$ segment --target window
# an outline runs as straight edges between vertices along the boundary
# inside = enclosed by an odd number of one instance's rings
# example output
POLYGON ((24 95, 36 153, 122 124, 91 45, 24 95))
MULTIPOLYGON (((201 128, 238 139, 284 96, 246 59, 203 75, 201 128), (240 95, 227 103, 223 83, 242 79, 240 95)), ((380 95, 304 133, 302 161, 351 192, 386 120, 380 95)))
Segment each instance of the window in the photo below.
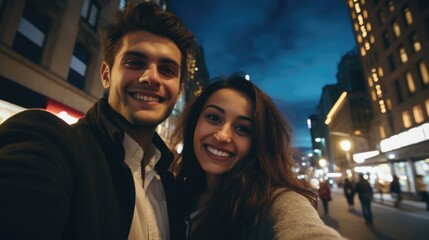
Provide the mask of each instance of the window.
POLYGON ((405 76, 407 84, 408 90, 411 95, 415 93, 416 89, 413 77, 411 73, 412 72, 406 72, 405 76))
POLYGON ((401 30, 399 25, 396 21, 392 23, 393 28, 395 36, 396 37, 400 37, 401 33, 401 30))
POLYGON ((379 126, 379 130, 380 138, 382 139, 386 138, 385 130, 383 126, 379 126))
POLYGON ((423 111, 420 105, 417 105, 413 107, 413 113, 414 119, 416 123, 420 123, 424 121, 424 118, 423 111))
POLYGON ((428 86, 429 84, 429 73, 426 65, 425 62, 422 61, 418 63, 418 66, 421 80, 422 80, 424 86, 428 86))
POLYGON ((410 114, 406 111, 402 112, 403 127, 404 126, 406 128, 408 128, 412 126, 412 120, 410 114))
POLYGON ((413 23, 413 19, 410 9, 407 7, 406 6, 403 10, 403 12, 406 24, 409 25, 411 25, 413 23))
POLYGON ((428 98, 425 102, 426 112, 427 112, 427 116, 429 116, 429 100, 428 98))
POLYGON ((120 0, 119 3, 119 9, 124 10, 127 5, 127 0, 120 0))
POLYGON ((34 8, 27 3, 23 11, 15 37, 12 48, 19 53, 34 62, 39 63, 41 59, 46 36, 49 30, 51 22, 50 19, 43 15, 42 15, 34 8))
POLYGON ((84 87, 86 72, 87 67, 89 63, 90 58, 90 54, 89 53, 84 47, 82 44, 76 43, 74 48, 73 55, 71 61, 68 78, 68 82, 80 89, 83 89, 84 87))
POLYGON ((378 13, 378 18, 380 27, 385 21, 385 16, 383 12, 381 11, 383 10, 379 10, 378 13))
POLYGON ((405 48, 403 48, 402 45, 399 49, 399 55, 402 63, 406 63, 408 60, 408 58, 405 48))
POLYGON ((417 35, 414 33, 412 33, 410 37, 410 41, 413 47, 414 52, 419 52, 421 49, 421 44, 418 39, 417 35))
POLYGON ((99 6, 96 4, 95 4, 94 0, 84 0, 84 2, 83 6, 81 10, 81 17, 94 29, 95 29, 98 21, 99 11, 99 6))
POLYGON ((389 37, 387 31, 384 31, 382 35, 383 39, 383 41, 385 49, 388 49, 390 45, 390 42, 389 37))
POLYGON ((400 84, 399 80, 397 80, 393 83, 395 83, 395 88, 398 102, 401 103, 404 101, 404 100, 400 84))
POLYGON ((396 65, 394 60, 393 55, 389 55, 388 60, 389 66, 392 73, 396 68, 396 65))

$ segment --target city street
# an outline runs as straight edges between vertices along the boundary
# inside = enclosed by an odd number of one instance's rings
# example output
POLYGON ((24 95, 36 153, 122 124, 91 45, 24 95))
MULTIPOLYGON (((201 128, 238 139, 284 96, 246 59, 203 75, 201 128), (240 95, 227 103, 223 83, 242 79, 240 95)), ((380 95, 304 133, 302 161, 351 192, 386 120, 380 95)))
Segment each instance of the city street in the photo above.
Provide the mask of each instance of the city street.
POLYGON ((349 212, 348 207, 342 188, 332 188, 332 195, 333 199, 329 204, 329 215, 324 215, 322 204, 319 200, 318 210, 319 214, 324 222, 338 231, 345 237, 349 239, 354 239, 358 240, 363 239, 369 240, 374 239, 385 239, 389 240, 398 239, 428 239, 429 233, 429 211, 426 211, 424 203, 412 201, 404 200, 399 208, 393 208, 393 199, 391 199, 390 194, 384 194, 384 200, 382 204, 378 194, 375 194, 372 208, 374 219, 374 226, 368 228, 363 220, 359 199, 355 195, 355 211, 349 212))

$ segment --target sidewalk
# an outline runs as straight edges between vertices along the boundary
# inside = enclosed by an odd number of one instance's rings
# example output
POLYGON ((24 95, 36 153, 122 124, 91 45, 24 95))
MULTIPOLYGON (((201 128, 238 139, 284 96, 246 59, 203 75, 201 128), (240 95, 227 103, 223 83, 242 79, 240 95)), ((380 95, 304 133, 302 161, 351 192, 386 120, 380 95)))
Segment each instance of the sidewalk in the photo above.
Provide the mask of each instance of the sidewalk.
MULTIPOLYGON (((419 201, 406 199, 402 199, 399 207, 400 209, 404 209, 418 211, 426 211, 426 205, 423 201, 419 201)), ((382 196, 378 193, 374 193, 373 198, 374 196, 373 202, 387 206, 394 207, 395 197, 394 199, 390 193, 386 193, 382 194, 382 196)))

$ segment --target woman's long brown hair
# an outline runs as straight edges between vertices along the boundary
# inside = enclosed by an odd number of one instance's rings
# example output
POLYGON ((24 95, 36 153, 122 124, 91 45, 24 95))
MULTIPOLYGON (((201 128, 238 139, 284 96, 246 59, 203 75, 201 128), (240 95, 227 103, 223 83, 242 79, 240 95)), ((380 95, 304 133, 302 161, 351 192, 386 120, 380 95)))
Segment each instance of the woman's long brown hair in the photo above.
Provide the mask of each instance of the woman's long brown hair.
POLYGON ((172 140, 174 147, 183 142, 183 150, 175 162, 175 168, 180 186, 181 202, 187 215, 192 211, 192 204, 198 201, 201 195, 206 189, 206 177, 195 156, 193 146, 193 138, 197 120, 205 103, 210 95, 220 89, 227 88, 241 92, 249 96, 253 101, 255 107, 251 150, 245 159, 241 159, 229 172, 221 175, 218 184, 201 210, 201 214, 197 221, 197 225, 192 235, 192 239, 250 239, 252 231, 262 218, 267 216, 271 204, 278 194, 278 189, 285 189, 285 191, 294 191, 306 197, 315 208, 317 204, 317 196, 300 181, 293 172, 294 161, 292 160, 291 127, 269 96, 264 93, 255 85, 240 75, 231 75, 233 76, 218 79, 209 85, 195 101, 188 105, 177 126, 176 133, 172 140))

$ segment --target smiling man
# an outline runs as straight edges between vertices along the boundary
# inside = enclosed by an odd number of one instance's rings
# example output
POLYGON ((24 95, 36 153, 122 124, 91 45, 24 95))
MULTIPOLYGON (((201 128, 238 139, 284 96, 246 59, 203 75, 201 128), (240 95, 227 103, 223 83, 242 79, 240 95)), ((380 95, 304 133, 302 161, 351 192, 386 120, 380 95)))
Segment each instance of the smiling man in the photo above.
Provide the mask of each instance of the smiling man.
POLYGON ((182 81, 186 78, 186 55, 192 51, 195 39, 177 17, 170 13, 162 11, 155 3, 145 2, 118 12, 112 24, 105 27, 103 32, 104 58, 100 70, 102 84, 109 96, 101 99, 74 125, 70 126, 48 112, 37 110, 28 110, 14 116, 0 125, 0 239, 181 239, 182 232, 173 176, 169 169, 173 156, 154 129, 169 116, 180 94, 182 81))

